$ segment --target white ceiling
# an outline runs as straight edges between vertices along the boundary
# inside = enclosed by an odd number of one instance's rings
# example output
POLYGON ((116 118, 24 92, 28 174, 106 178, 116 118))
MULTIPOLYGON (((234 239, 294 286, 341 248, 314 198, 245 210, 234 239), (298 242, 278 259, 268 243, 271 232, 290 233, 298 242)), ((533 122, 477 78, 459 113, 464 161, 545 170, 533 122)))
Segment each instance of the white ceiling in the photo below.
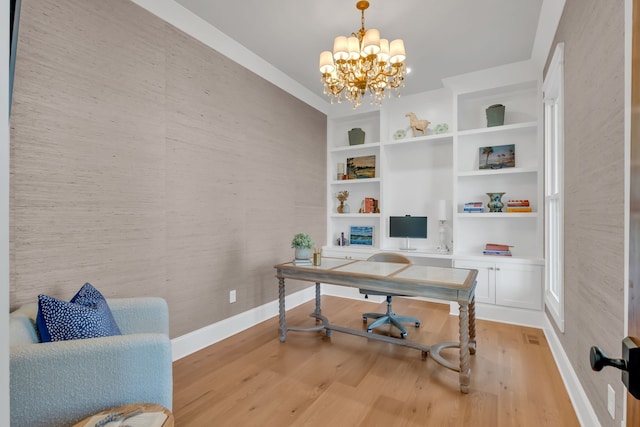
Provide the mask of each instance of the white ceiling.
MULTIPOLYGON (((408 95, 442 87, 442 78, 525 60, 531 58, 543 0, 370 0, 370 7, 365 13, 365 28, 379 28, 382 37, 390 40, 400 38, 404 39, 407 56, 407 65, 411 70, 401 94, 408 95)), ((180 4, 206 21, 314 93, 329 100, 322 92, 318 63, 319 52, 332 49, 334 36, 349 35, 360 28, 360 12, 355 8, 356 0, 238 0, 232 1, 212 0, 175 0, 180 4)))

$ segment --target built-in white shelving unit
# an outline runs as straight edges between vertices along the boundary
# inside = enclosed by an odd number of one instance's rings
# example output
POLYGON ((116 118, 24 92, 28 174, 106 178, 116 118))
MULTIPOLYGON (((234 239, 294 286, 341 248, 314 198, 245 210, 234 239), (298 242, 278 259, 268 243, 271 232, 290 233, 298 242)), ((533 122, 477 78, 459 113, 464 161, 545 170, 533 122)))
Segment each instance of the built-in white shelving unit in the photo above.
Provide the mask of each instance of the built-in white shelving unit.
MULTIPOLYGON (((324 255, 364 258, 377 251, 399 251, 403 241, 387 237, 389 217, 407 215, 428 216, 428 238, 410 241, 417 250, 404 253, 418 263, 479 269, 478 303, 519 309, 542 310, 543 232, 543 155, 541 133, 541 97, 538 80, 532 72, 524 79, 515 71, 504 81, 472 75, 467 82, 463 77, 454 77, 444 89, 385 101, 379 110, 329 119, 327 168, 328 184, 327 242, 324 255), (338 180, 337 166, 348 158, 375 155, 375 179, 338 180), (480 169, 482 147, 515 145, 515 166, 496 169, 480 169), (374 228, 373 247, 337 246, 338 239, 342 232, 348 238, 350 226, 370 226, 374 228), (464 213, 465 202, 481 201, 486 208, 489 192, 503 192, 504 213, 464 213), (439 243, 437 213, 440 200, 447 200, 448 219, 445 223, 450 253, 439 253, 436 249, 439 243), (485 109, 494 103, 506 106, 504 125, 487 127, 485 109), (513 257, 493 257, 481 255, 486 242, 512 245, 513 257), (419 118, 431 120, 427 135, 412 136, 407 112, 414 112, 419 118), (506 204, 509 199, 528 199, 533 212, 521 213, 506 213, 506 204), (357 213, 365 196, 378 199, 380 212, 373 214, 357 213), (350 213, 337 214, 337 192, 348 190, 350 213), (361 127, 365 132, 365 144, 349 146, 348 130, 361 127), (433 130, 438 123, 447 123, 449 131, 434 135, 433 130), (405 129, 406 137, 394 140, 394 132, 405 129)), ((513 68, 521 71, 521 64, 513 68)))

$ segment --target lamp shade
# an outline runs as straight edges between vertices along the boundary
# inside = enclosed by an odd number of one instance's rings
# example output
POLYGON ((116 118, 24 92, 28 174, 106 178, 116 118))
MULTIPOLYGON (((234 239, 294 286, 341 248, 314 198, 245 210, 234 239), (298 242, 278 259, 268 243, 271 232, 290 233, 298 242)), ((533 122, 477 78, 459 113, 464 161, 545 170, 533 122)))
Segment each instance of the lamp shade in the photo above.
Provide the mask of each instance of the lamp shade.
POLYGON ((360 45, 359 41, 356 37, 352 36, 348 38, 348 43, 349 59, 352 60, 357 60, 360 56, 361 51, 360 50, 360 45))
POLYGON ((321 74, 328 74, 332 73, 335 68, 331 51, 324 51, 320 54, 319 67, 321 74))
POLYGON ((390 47, 390 63, 395 64, 403 62, 406 58, 404 43, 402 39, 396 39, 391 42, 390 47))
POLYGON ((378 62, 384 63, 388 62, 390 57, 389 50, 389 43, 387 39, 380 39, 380 50, 378 54, 377 53, 378 62))
POLYGON ((333 52, 333 56, 336 61, 341 60, 347 60, 349 57, 348 44, 347 37, 343 36, 339 36, 335 38, 334 43, 333 52))
POLYGON ((447 200, 439 200, 437 206, 437 219, 440 221, 444 221, 448 220, 447 200))
POLYGON ((363 39, 363 43, 362 48, 363 53, 367 55, 376 55, 380 50, 380 35, 378 29, 371 29, 367 30, 363 39))

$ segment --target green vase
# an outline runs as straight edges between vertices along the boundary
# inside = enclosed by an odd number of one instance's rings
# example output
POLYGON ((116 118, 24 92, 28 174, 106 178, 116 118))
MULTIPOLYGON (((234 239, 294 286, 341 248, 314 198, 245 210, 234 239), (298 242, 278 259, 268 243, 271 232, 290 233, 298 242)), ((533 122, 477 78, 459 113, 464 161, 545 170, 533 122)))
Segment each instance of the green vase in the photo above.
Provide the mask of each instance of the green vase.
POLYGON ((348 131, 349 142, 349 145, 359 145, 364 143, 365 133, 361 128, 354 128, 348 131))
POLYGON ((504 125, 505 106, 500 104, 492 105, 486 109, 487 123, 488 127, 496 126, 500 126, 504 125))

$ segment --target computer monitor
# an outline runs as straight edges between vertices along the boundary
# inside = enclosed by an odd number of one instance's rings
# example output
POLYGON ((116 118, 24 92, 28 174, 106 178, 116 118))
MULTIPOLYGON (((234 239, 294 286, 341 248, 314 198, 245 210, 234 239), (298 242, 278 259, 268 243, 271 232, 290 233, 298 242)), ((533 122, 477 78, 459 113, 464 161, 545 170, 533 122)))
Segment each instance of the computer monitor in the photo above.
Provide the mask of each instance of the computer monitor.
POLYGON ((410 239, 413 238, 427 239, 427 228, 428 218, 425 216, 414 216, 407 215, 403 216, 389 216, 389 238, 406 238, 405 246, 400 248, 402 250, 416 250, 410 246, 410 239))

